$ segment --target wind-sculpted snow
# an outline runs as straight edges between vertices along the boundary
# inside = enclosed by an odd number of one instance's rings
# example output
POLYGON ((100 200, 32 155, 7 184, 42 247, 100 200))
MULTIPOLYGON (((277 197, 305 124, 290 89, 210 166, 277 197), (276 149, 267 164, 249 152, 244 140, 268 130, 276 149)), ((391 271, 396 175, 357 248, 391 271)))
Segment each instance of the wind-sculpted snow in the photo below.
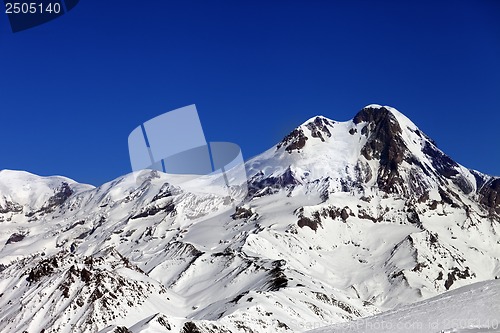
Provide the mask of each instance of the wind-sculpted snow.
POLYGON ((500 277, 499 179, 463 167, 447 156, 407 118, 393 108, 371 105, 361 111, 352 121, 338 122, 320 116, 312 118, 293 131, 274 147, 247 162, 248 194, 244 202, 236 206, 228 193, 245 193, 236 185, 225 191, 212 191, 215 181, 208 176, 195 179, 150 171, 127 175, 95 188, 61 177, 40 177, 23 172, 0 171, 0 332, 135 332, 286 332, 307 330, 307 322, 319 325, 348 322, 400 306, 423 300, 472 283, 500 277))
POLYGON ((351 322, 336 325, 312 331, 310 333, 374 333, 378 332, 405 333, 487 333, 500 332, 500 280, 477 283, 454 290, 426 300, 387 311, 376 315, 351 322))

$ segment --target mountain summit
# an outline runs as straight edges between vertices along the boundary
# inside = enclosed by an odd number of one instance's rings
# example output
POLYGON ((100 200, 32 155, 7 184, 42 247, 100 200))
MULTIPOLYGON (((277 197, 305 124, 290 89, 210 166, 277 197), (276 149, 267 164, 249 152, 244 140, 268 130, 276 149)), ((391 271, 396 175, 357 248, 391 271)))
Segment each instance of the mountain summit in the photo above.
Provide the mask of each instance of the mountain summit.
POLYGON ((436 144, 403 114, 388 106, 370 105, 360 110, 351 121, 339 122, 321 116, 313 117, 295 129, 276 145, 246 163, 249 193, 244 202, 235 208, 225 197, 191 185, 187 188, 172 185, 174 176, 154 171, 144 172, 137 181, 131 173, 96 188, 61 177, 40 177, 23 172, 3 170, 0 174, 0 330, 4 332, 212 332, 299 332, 322 326, 354 320, 402 305, 420 301, 463 286, 500 277, 500 179, 461 166, 437 148, 436 144))
MULTIPOLYGON (((306 171, 297 178, 333 178, 337 180, 337 188, 350 190, 357 186, 361 191, 374 190, 402 195, 408 198, 418 199, 443 186, 453 185, 453 190, 468 195, 473 193, 478 195, 477 199, 487 207, 498 214, 497 179, 466 168, 455 162, 438 148, 433 140, 419 130, 417 126, 396 109, 386 106, 370 105, 361 110, 351 121, 337 122, 322 116, 313 117, 295 129, 273 148, 248 162, 250 175, 254 176, 263 170, 274 174, 285 166, 295 168, 298 173, 306 171)), ((260 178, 267 177, 263 174, 258 174, 260 178)))

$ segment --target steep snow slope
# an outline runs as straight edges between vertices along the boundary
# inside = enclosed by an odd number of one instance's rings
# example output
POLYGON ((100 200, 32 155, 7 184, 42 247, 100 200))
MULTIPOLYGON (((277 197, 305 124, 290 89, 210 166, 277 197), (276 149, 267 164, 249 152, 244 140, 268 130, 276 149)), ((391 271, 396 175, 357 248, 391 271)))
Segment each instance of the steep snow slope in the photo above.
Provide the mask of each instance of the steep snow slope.
POLYGON ((314 117, 297 128, 271 149, 247 162, 249 195, 242 204, 235 207, 225 193, 211 193, 209 178, 181 182, 180 177, 152 171, 143 172, 138 180, 131 173, 95 189, 57 177, 42 178, 22 172, 0 171, 0 282, 0 331, 91 332, 149 332, 160 331, 244 332, 304 331, 304 323, 345 322, 431 297, 474 282, 493 279, 500 274, 500 179, 469 170, 451 160, 405 116, 392 108, 372 105, 360 111, 351 121, 338 122, 322 117, 314 117), (32 322, 26 319, 32 316, 40 319, 32 322))
POLYGON ((387 311, 373 316, 347 323, 333 325, 328 327, 310 331, 312 333, 342 333, 346 332, 353 333, 371 333, 380 332, 403 333, 444 333, 459 332, 468 333, 491 332, 500 332, 500 280, 494 280, 471 284, 426 300, 387 311))

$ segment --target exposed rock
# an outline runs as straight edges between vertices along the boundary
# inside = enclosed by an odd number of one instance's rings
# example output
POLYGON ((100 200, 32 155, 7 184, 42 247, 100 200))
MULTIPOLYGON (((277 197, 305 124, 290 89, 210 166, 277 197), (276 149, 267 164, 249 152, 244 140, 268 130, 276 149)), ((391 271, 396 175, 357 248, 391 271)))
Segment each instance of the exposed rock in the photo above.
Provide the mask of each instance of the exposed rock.
POLYGON ((292 153, 294 150, 298 150, 302 149, 305 145, 308 138, 304 133, 302 129, 296 129, 289 134, 277 145, 277 149, 279 149, 283 146, 287 147, 285 149, 288 153, 292 153))
POLYGON ((11 201, 6 201, 5 205, 0 205, 0 214, 11 213, 22 213, 23 209, 24 208, 20 205, 11 201))
POLYGON ((304 216, 304 208, 302 207, 293 212, 299 217, 299 220, 297 221, 297 225, 302 228, 306 226, 310 228, 315 231, 317 230, 318 226, 322 225, 321 224, 321 218, 320 216, 321 212, 317 211, 313 212, 312 214, 312 218, 310 218, 306 216, 304 216))
POLYGON ((302 228, 302 227, 306 226, 310 228, 315 231, 317 230, 318 226, 320 223, 320 221, 316 220, 311 220, 310 218, 306 217, 300 217, 297 223, 298 226, 302 228))
POLYGON ((355 315, 357 317, 361 316, 361 313, 351 306, 350 305, 336 299, 332 297, 330 297, 323 293, 319 292, 312 292, 316 295, 317 299, 325 303, 335 306, 339 307, 341 309, 351 315, 355 315))
POLYGON ((204 333, 200 331, 196 325, 196 324, 190 321, 191 322, 186 322, 183 327, 181 333, 204 333))
POLYGON ((146 217, 158 214, 158 213, 163 212, 167 214, 171 213, 174 214, 176 212, 174 203, 173 202, 169 202, 163 205, 157 205, 153 204, 150 206, 146 207, 139 213, 131 217, 131 219, 145 218, 146 217))
POLYGON ((25 214, 28 218, 37 214, 46 214, 55 211, 56 207, 61 206, 73 193, 73 191, 67 182, 62 182, 60 186, 55 191, 54 195, 49 198, 44 204, 41 208, 35 211, 28 212, 25 214))
POLYGON ((491 212, 495 212, 500 215, 500 178, 493 178, 484 185, 479 191, 480 195, 480 200, 481 204, 485 205, 491 212))
POLYGON ((453 283, 458 280, 460 279, 464 279, 474 277, 475 275, 473 272, 471 275, 470 269, 469 267, 465 267, 465 269, 461 270, 457 267, 453 267, 452 271, 448 273, 448 277, 444 285, 447 291, 448 290, 449 290, 453 283))
POLYGON ((131 331, 129 331, 126 327, 122 326, 118 327, 117 327, 111 332, 114 333, 131 333, 131 331))
POLYGON ((325 118, 321 117, 316 117, 314 120, 306 124, 306 126, 311 132, 311 136, 315 138, 319 138, 320 140, 324 142, 325 141, 324 137, 331 137, 331 133, 328 128, 328 124, 329 125, 331 126, 330 122, 325 118))
POLYGON ((23 234, 17 233, 13 233, 9 238, 5 244, 7 245, 10 244, 22 241, 25 237, 25 235, 23 234))
POLYGON ((244 206, 237 206, 235 210, 235 213, 230 216, 235 220, 238 219, 244 219, 252 217, 254 214, 251 209, 243 207, 244 206))
POLYGON ((421 226, 421 222, 418 214, 414 208, 409 208, 407 212, 407 218, 408 222, 421 226))
POLYGON ((349 215, 346 208, 343 208, 341 211, 341 215, 340 215, 342 219, 342 220, 346 221, 349 215))
POLYGON ((63 182, 54 195, 51 197, 49 199, 46 206, 47 208, 51 207, 52 208, 56 206, 61 205, 73 194, 73 191, 67 182, 63 182))
POLYGON ((457 168, 459 167, 457 163, 440 151, 433 145, 428 142, 426 142, 423 148, 423 153, 430 157, 432 163, 434 168, 442 175, 447 178, 450 178, 458 174, 457 168))
POLYGON ((380 159, 380 166, 377 177, 377 183, 380 189, 388 193, 398 193, 403 184, 403 180, 400 175, 398 169, 399 166, 406 156, 407 148, 401 136, 401 128, 397 120, 390 111, 383 107, 381 108, 364 108, 357 114, 353 120, 356 125, 362 122, 367 122, 367 129, 364 134, 368 135, 368 140, 361 150, 361 154, 368 160, 376 159, 380 159))
POLYGON ((459 165, 448 156, 437 149, 437 147, 429 142, 426 142, 424 146, 422 151, 429 157, 434 168, 438 173, 440 175, 452 180, 452 182, 458 186, 465 194, 470 194, 473 190, 472 184, 465 178, 459 173, 459 165))
POLYGON ((266 195, 275 193, 279 190, 284 189, 290 189, 297 185, 301 183, 296 177, 294 173, 291 168, 287 168, 282 174, 277 176, 265 177, 263 173, 258 173, 249 180, 248 185, 248 197, 252 197, 257 193, 263 190, 268 190, 266 195))
POLYGON ((268 284, 269 291, 277 291, 281 289, 286 287, 288 284, 288 279, 284 273, 283 268, 283 266, 287 263, 283 260, 277 260, 273 262, 274 268, 270 270, 268 274, 270 277, 268 284))
POLYGON ((28 272, 28 276, 26 280, 31 283, 39 281, 42 277, 50 275, 54 270, 55 268, 59 267, 58 262, 56 257, 54 256, 55 257, 45 259, 41 261, 32 269, 28 272))

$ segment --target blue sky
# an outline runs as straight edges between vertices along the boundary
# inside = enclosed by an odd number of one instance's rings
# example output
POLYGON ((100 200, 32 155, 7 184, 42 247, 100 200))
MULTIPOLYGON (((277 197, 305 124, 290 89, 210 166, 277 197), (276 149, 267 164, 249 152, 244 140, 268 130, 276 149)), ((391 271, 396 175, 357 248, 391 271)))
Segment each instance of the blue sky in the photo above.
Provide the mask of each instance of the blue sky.
POLYGON ((1 141, 0 169, 20 169, 43 175, 64 175, 79 181, 98 185, 130 172, 127 144, 127 136, 136 126, 157 115, 185 105, 196 103, 208 141, 230 141, 241 145, 245 159, 268 149, 295 127, 310 117, 320 114, 339 121, 351 119, 361 107, 373 103, 394 106, 405 114, 438 143, 440 148, 462 165, 500 176, 499 131, 500 115, 500 5, 498 1, 280 1, 103 1, 81 0, 79 5, 62 17, 41 26, 14 34, 10 32, 6 15, 0 13, 0 91, 1 141))

